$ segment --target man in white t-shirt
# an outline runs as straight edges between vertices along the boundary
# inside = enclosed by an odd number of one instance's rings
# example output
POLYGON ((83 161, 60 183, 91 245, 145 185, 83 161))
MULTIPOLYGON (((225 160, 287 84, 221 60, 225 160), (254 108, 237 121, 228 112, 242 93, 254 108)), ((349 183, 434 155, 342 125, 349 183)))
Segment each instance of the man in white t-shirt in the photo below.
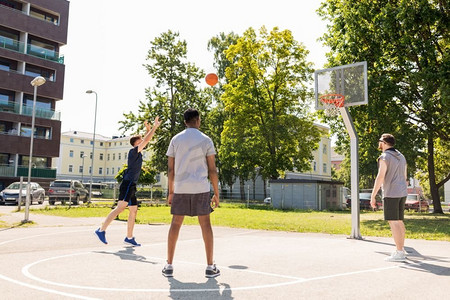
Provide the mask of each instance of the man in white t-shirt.
POLYGON ((161 273, 167 277, 173 277, 173 268, 172 264, 178 235, 185 216, 197 216, 201 227, 206 252, 207 264, 205 275, 208 279, 219 276, 220 272, 214 264, 213 255, 213 233, 210 221, 210 214, 219 204, 218 177, 215 162, 215 150, 212 140, 198 129, 201 122, 199 112, 190 108, 185 111, 184 118, 186 129, 172 138, 167 152, 168 160, 168 186, 169 192, 168 201, 171 208, 172 220, 168 235, 168 252, 167 263, 161 273), (210 184, 208 180, 208 175, 214 190, 214 196, 210 199, 210 184))

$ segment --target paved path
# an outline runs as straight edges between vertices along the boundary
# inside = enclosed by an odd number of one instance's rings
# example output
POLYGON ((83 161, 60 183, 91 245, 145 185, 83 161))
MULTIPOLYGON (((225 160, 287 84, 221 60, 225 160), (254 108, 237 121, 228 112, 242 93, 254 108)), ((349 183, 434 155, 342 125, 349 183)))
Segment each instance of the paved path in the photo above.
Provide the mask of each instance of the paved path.
MULTIPOLYGON (((450 242, 407 240, 406 244, 410 259, 405 263, 390 263, 383 260, 393 249, 392 239, 369 237, 364 240, 354 240, 338 235, 292 233, 215 227, 215 259, 223 275, 212 280, 204 277, 205 261, 203 244, 199 226, 184 226, 181 231, 174 262, 174 278, 168 279, 161 275, 161 270, 164 266, 168 225, 137 225, 135 231, 136 239, 144 245, 136 248, 125 247, 122 243, 126 229, 125 222, 114 221, 107 232, 108 245, 101 244, 93 234, 103 218, 81 218, 77 219, 45 216, 31 213, 29 218, 37 224, 30 227, 17 227, 0 230, 0 299, 228 299, 448 299, 450 284, 450 242)), ((21 221, 24 214, 12 213, 12 207, 0 208, 0 221, 21 221)))

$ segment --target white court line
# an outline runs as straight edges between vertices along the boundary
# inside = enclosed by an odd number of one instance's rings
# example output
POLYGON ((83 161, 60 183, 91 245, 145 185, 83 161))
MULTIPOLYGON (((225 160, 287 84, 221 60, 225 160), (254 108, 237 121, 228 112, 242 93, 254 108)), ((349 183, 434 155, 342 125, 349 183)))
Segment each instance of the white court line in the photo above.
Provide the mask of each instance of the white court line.
MULTIPOLYGON (((22 273, 27 277, 36 281, 52 285, 69 288, 73 288, 89 290, 106 291, 131 292, 201 292, 222 291, 227 290, 232 291, 261 289, 268 288, 272 288, 319 280, 334 278, 359 274, 382 271, 404 267, 404 264, 358 271, 348 272, 310 278, 305 278, 293 277, 270 273, 239 269, 224 268, 238 272, 243 272, 254 273, 269 276, 293 279, 295 280, 285 282, 263 285, 236 287, 221 287, 209 289, 168 289, 152 288, 148 289, 128 288, 117 288, 97 287, 89 286, 73 285, 49 281, 49 280, 42 279, 30 273, 29 269, 34 266, 40 263, 61 258, 80 255, 92 254, 94 252, 81 252, 83 253, 78 253, 43 259, 27 265, 22 269, 22 273)), ((184 263, 198 265, 203 265, 198 263, 186 262, 181 262, 184 263)), ((163 258, 153 257, 149 257, 153 259, 164 260, 163 258)))
POLYGON ((30 288, 54 294, 70 297, 79 299, 94 300, 98 300, 98 298, 92 298, 74 294, 62 292, 55 290, 50 289, 37 286, 29 284, 16 280, 10 278, 2 275, 0 273, 0 279, 1 279, 20 285, 30 288))

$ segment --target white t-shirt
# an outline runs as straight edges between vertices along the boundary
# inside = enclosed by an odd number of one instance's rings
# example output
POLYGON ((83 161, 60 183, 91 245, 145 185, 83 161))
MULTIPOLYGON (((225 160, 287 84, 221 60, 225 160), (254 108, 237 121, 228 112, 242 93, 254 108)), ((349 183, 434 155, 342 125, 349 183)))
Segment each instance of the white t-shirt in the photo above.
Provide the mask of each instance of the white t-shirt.
POLYGON ((174 184, 174 193, 181 194, 192 194, 208 192, 210 191, 210 184, 208 180, 208 167, 206 157, 212 155, 216 154, 212 140, 206 135, 196 128, 187 128, 172 138, 168 149, 166 155, 175 158, 175 164, 174 169, 175 173, 174 184))

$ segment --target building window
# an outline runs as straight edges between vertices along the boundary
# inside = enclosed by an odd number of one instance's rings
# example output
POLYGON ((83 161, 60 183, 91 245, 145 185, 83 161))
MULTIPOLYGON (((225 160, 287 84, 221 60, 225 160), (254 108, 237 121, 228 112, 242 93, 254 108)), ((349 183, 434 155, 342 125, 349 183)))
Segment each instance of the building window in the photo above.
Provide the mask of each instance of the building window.
POLYGON ((100 142, 100 146, 103 146, 103 142, 100 142))
POLYGON ((92 168, 90 165, 89 170, 89 174, 91 174, 92 168))
POLYGON ((323 172, 326 173, 327 171, 327 165, 325 162, 323 165, 323 172))
POLYGON ((75 151, 71 150, 69 152, 69 157, 74 157, 74 152, 75 151))
POLYGON ((121 160, 121 153, 118 153, 118 160, 121 160))
POLYGON ((100 157, 99 155, 100 160, 103 160, 103 153, 100 153, 100 157))
POLYGON ((31 55, 43 58, 48 60, 52 60, 57 61, 59 57, 58 51, 56 43, 49 42, 49 41, 32 36, 29 35, 27 49, 27 53, 31 55))
POLYGON ((45 78, 50 81, 55 81, 55 71, 50 69, 48 69, 41 67, 29 64, 26 64, 25 71, 25 75, 26 75, 34 77, 41 76, 45 78))
POLYGON ((327 154, 327 145, 325 144, 323 144, 323 154, 327 154))
POLYGON ((111 170, 111 174, 114 174, 114 167, 112 167, 111 170))
POLYGON ((83 173, 83 166, 79 166, 79 173, 83 173))
POLYGON ((90 141, 90 145, 93 145, 93 141, 90 141))
POLYGON ((106 168, 106 175, 109 175, 109 168, 106 168))
POLYGON ((92 155, 92 152, 90 152, 90 157, 91 161, 93 157, 92 155))
POLYGON ((124 155, 124 159, 127 159, 127 152, 125 152, 124 155))
POLYGON ((73 165, 69 165, 68 172, 71 173, 73 172, 73 165))
POLYGON ((72 138, 70 138, 70 143, 73 143, 74 141, 74 139, 72 138))
POLYGON ((80 158, 83 158, 84 154, 84 151, 80 151, 80 158))
POLYGON ((83 144, 84 144, 84 140, 80 140, 80 143, 83 144))
POLYGON ((122 142, 120 142, 120 146, 122 146, 122 142))
POLYGON ((55 25, 58 25, 59 21, 58 22, 59 18, 57 15, 44 11, 38 9, 32 6, 31 5, 30 12, 30 16, 52 23, 55 25))
POLYGON ((102 175, 103 169, 101 166, 99 169, 99 175, 102 175))
POLYGON ((115 160, 115 153, 113 153, 112 160, 115 160))
POLYGON ((109 162, 110 158, 110 154, 107 155, 107 159, 109 162))
POLYGON ((313 161, 313 171, 317 171, 317 166, 316 161, 313 161))

